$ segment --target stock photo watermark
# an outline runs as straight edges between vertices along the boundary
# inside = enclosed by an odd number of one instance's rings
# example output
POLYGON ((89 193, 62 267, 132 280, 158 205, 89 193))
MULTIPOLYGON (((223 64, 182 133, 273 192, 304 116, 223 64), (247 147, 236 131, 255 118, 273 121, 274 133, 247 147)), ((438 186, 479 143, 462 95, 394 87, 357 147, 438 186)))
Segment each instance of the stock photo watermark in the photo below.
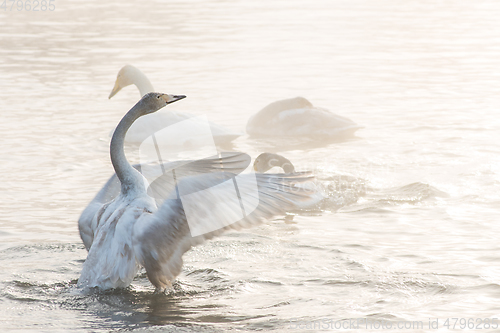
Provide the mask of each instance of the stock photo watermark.
POLYGON ((9 12, 21 11, 34 12, 38 12, 55 11, 56 7, 56 0, 0 0, 0 11, 9 12))
POLYGON ((213 137, 208 120, 206 116, 195 116, 168 126, 148 137, 141 144, 139 149, 142 171, 147 188, 151 189, 150 193, 157 202, 169 199, 180 199, 184 209, 192 237, 202 235, 226 227, 243 219, 253 212, 259 204, 259 197, 257 180, 255 174, 250 166, 250 158, 246 159, 245 154, 237 153, 232 154, 239 157, 242 163, 240 168, 233 172, 224 172, 227 167, 223 154, 218 153, 213 137), (178 161, 179 150, 174 150, 168 142, 182 143, 189 152, 190 159, 178 161), (211 169, 220 173, 213 173, 207 169, 197 169, 193 170, 189 167, 193 161, 209 161, 213 164, 211 169), (198 209, 198 202, 207 200, 213 203, 212 209, 201 216, 198 209), (186 182, 181 181, 182 176, 187 173, 191 176, 204 175, 203 181, 198 183, 186 182), (174 168, 165 169, 165 163, 170 160, 178 160, 174 168))
POLYGON ((363 318, 335 320, 326 318, 309 321, 303 320, 290 320, 288 327, 289 330, 305 331, 312 330, 316 331, 321 330, 352 330, 356 329, 377 330, 437 330, 444 329, 448 330, 465 329, 485 330, 496 329, 500 328, 500 322, 498 318, 462 318, 455 317, 451 318, 429 318, 426 320, 404 321, 392 321, 381 319, 377 319, 363 318))

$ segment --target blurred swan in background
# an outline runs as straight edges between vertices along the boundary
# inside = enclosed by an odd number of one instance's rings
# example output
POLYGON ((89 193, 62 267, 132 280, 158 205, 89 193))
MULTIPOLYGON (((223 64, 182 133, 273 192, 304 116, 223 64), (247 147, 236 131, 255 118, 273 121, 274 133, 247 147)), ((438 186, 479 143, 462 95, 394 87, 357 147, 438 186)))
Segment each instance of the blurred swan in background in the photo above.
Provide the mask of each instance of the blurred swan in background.
MULTIPOLYGON (((128 132, 125 141, 132 143, 141 143, 152 134, 171 125, 193 117, 193 115, 177 112, 170 111, 165 113, 161 112, 139 118, 132 126, 128 132)), ((151 83, 144 73, 137 68, 131 65, 125 65, 119 72, 116 79, 114 87, 109 96, 109 100, 123 88, 132 84, 136 86, 140 93, 141 97, 149 92, 153 92, 154 89, 151 83)), ((209 124, 215 144, 219 145, 223 145, 228 143, 242 135, 242 133, 235 132, 211 122, 209 124)))
POLYGON ((336 115, 325 109, 313 106, 311 102, 302 97, 287 99, 274 102, 268 105, 250 118, 245 129, 250 136, 261 137, 295 137, 293 138, 307 137, 317 139, 329 139, 350 136, 357 130, 363 128, 350 119, 336 115))
POLYGON ((260 173, 264 173, 274 167, 278 167, 283 169, 286 174, 295 172, 295 169, 291 161, 284 157, 278 154, 272 153, 262 153, 255 159, 254 164, 254 170, 260 173))
POLYGON ((127 161, 124 151, 124 141, 127 131, 138 118, 157 111, 166 105, 182 99, 184 95, 172 95, 157 93, 148 93, 124 116, 116 128, 110 143, 111 161, 120 184, 120 193, 110 201, 106 201, 108 190, 106 185, 84 211, 78 222, 81 237, 89 252, 78 282, 78 287, 99 287, 104 289, 128 287, 141 266, 145 267, 148 278, 158 291, 164 291, 180 272, 182 267, 182 255, 193 246, 220 234, 226 230, 253 226, 265 219, 282 214, 300 204, 315 200, 313 191, 302 189, 294 185, 309 181, 311 177, 309 173, 297 173, 288 175, 258 174, 244 174, 236 175, 230 172, 220 172, 204 173, 179 179, 174 177, 176 184, 161 206, 149 195, 146 183, 142 175, 127 161), (257 203, 255 209, 240 217, 246 200, 242 194, 239 202, 234 199, 234 193, 218 186, 224 183, 234 184, 236 176, 240 190, 248 194, 245 179, 254 178, 256 185, 253 200, 257 203), (228 220, 232 222, 214 231, 192 236, 191 223, 198 225, 213 225, 214 220, 228 220), (189 195, 194 195, 195 210, 189 210, 189 225, 188 223, 186 206, 179 196, 179 191, 186 189, 189 195), (200 191, 209 187, 210 191, 200 191))

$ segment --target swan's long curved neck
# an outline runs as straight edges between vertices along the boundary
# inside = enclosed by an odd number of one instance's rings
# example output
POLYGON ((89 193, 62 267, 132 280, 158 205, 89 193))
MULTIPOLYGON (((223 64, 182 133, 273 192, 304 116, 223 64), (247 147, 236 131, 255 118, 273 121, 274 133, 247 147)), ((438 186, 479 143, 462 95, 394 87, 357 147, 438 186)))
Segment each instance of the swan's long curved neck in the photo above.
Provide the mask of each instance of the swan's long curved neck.
POLYGON ((133 82, 139 90, 141 97, 145 95, 150 92, 154 92, 154 87, 144 73, 137 69, 138 70, 134 71, 133 78, 133 82))
POLYGON ((290 160, 280 155, 276 154, 277 155, 273 155, 273 157, 270 161, 270 165, 273 166, 281 167, 284 171, 286 173, 293 173, 295 170, 293 165, 290 160))
POLYGON ((141 102, 139 102, 124 116, 116 128, 112 137, 110 147, 110 154, 113 167, 121 183, 121 188, 122 194, 126 195, 131 191, 145 191, 145 188, 142 176, 139 172, 130 165, 126 158, 124 150, 124 141, 126 133, 135 120, 139 118, 142 114, 141 110, 143 106, 141 102))

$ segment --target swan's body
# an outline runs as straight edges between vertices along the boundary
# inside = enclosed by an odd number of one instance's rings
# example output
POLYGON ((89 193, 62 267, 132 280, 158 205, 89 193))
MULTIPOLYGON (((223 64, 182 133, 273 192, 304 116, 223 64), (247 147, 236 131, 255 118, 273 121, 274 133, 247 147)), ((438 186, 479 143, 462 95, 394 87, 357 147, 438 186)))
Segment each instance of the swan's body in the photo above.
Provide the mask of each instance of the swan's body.
POLYGON ((291 161, 284 157, 278 154, 272 153, 262 153, 255 159, 254 164, 254 170, 260 173, 264 173, 274 167, 278 167, 283 169, 286 174, 295 172, 295 168, 291 161))
MULTIPOLYGON (((139 118, 131 127, 127 133, 125 141, 132 143, 141 143, 152 134, 173 124, 189 119, 194 118, 191 114, 170 111, 165 113, 161 112, 139 118)), ((141 97, 150 92, 155 91, 151 83, 144 73, 135 67, 130 65, 125 65, 119 72, 113 89, 109 96, 110 99, 123 88, 129 85, 135 85, 138 89, 141 97)), ((210 129, 215 143, 219 145, 227 144, 243 134, 232 131, 214 123, 209 122, 210 129)), ((171 142, 169 144, 175 144, 171 142)))
POLYGON ((326 139, 343 137, 351 135, 361 127, 348 118, 338 116, 323 108, 314 107, 308 100, 302 97, 293 98, 277 101, 270 104, 251 117, 247 124, 246 130, 249 135, 257 137, 306 137, 318 139, 326 139))
POLYGON ((123 145, 126 133, 135 120, 144 115, 158 110, 167 104, 185 97, 154 93, 148 93, 122 118, 113 135, 110 146, 111 160, 116 173, 84 211, 79 221, 80 234, 89 252, 78 283, 80 287, 118 288, 129 286, 141 265, 145 268, 149 279, 158 290, 165 290, 180 272, 182 265, 182 255, 193 246, 213 237, 228 229, 238 229, 254 225, 266 218, 279 214, 299 203, 313 200, 313 192, 296 188, 293 184, 304 179, 310 179, 309 174, 295 174, 284 176, 258 174, 239 175, 240 179, 256 177, 258 192, 258 207, 240 220, 213 231, 192 238, 183 205, 178 196, 178 188, 185 189, 197 195, 195 214, 191 210, 190 223, 211 223, 205 219, 214 211, 223 211, 225 215, 233 215, 243 207, 231 200, 229 194, 216 188, 221 179, 229 179, 235 176, 228 172, 215 172, 179 179, 177 184, 160 207, 148 194, 143 176, 126 161, 123 145), (209 198, 202 196, 199 188, 212 188, 209 198), (116 177, 119 181, 120 191, 117 195, 116 177))

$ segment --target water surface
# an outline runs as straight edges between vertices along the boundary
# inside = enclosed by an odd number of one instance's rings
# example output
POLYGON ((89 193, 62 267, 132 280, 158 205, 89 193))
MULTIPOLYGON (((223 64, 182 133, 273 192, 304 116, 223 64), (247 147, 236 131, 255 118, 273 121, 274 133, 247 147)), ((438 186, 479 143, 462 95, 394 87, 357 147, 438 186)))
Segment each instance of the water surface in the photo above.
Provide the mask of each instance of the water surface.
POLYGON ((428 318, 500 318, 499 250, 500 110, 500 4, 495 1, 302 1, 161 1, 139 4, 121 1, 58 1, 54 12, 0 11, 0 108, 2 112, 0 162, 0 319, 2 331, 101 332, 126 330, 155 331, 287 330, 294 321, 363 319, 428 322, 428 318), (294 162, 297 170, 313 169, 329 196, 315 209, 294 216, 293 221, 277 219, 253 229, 230 233, 187 252, 184 270, 168 295, 155 295, 145 275, 139 275, 128 290, 83 294, 75 285, 87 253, 79 238, 76 221, 85 206, 113 171, 109 159, 109 133, 140 95, 130 86, 108 101, 117 71, 127 62, 144 70, 158 91, 188 95, 186 99, 167 108, 207 116, 212 121, 243 132, 248 118, 270 102, 300 95, 364 126, 353 139, 328 144, 238 138, 230 148, 256 156, 263 151, 279 152, 294 162))

